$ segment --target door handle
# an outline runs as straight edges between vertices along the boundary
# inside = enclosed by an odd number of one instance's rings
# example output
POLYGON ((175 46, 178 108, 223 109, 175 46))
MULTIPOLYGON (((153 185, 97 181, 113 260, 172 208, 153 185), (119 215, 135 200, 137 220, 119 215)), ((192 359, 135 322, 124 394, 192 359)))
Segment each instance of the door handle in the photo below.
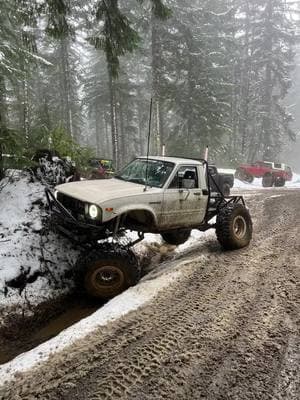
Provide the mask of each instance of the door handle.
POLYGON ((201 196, 201 193, 199 192, 195 192, 194 195, 197 196, 201 196))
POLYGON ((188 199, 186 198, 188 198, 190 194, 190 190, 186 189, 180 189, 179 192, 180 194, 184 194, 185 192, 186 196, 183 198, 179 199, 179 201, 184 201, 188 199))

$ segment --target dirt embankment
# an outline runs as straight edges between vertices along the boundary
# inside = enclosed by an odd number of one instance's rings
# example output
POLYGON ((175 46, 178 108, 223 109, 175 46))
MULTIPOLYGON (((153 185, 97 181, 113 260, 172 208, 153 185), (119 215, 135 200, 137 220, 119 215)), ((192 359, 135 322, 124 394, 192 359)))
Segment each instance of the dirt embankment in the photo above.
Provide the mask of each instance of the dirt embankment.
POLYGON ((37 369, 17 378, 16 382, 2 389, 2 399, 56 399, 72 400, 105 399, 177 399, 248 399, 298 399, 300 391, 300 292, 299 288, 300 276, 300 192, 284 190, 259 194, 249 199, 249 205, 254 218, 254 240, 249 248, 236 252, 221 252, 217 243, 212 240, 190 253, 181 281, 157 297, 154 302, 94 333, 71 348, 55 356, 37 369), (195 256, 203 253, 205 257, 197 260, 195 256))

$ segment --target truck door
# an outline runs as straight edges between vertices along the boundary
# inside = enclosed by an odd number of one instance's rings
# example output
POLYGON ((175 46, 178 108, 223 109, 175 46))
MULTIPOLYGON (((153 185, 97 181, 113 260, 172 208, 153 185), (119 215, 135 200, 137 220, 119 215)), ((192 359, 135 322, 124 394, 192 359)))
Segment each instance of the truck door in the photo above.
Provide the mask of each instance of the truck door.
POLYGON ((203 183, 200 180, 199 172, 197 166, 188 165, 184 165, 179 167, 172 181, 164 192, 162 212, 160 224, 163 228, 187 227, 200 225, 204 218, 206 213, 207 195, 203 194, 201 187, 203 183))

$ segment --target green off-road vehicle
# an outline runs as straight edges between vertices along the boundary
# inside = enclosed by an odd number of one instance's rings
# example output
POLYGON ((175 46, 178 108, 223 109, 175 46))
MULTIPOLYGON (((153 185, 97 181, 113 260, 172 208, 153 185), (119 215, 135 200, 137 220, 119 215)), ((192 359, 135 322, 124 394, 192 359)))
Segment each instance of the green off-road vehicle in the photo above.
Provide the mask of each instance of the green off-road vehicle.
POLYGON ((111 298, 139 281, 141 273, 138 260, 130 247, 144 238, 144 233, 150 232, 160 234, 167 243, 178 246, 188 240, 192 229, 203 231, 214 228, 217 238, 223 249, 228 250, 240 249, 248 245, 252 237, 252 221, 242 196, 231 196, 225 197, 210 173, 207 162, 203 160, 187 159, 172 157, 142 157, 134 160, 111 179, 103 180, 90 180, 63 184, 56 187, 55 193, 46 191, 48 201, 55 224, 62 233, 84 248, 82 255, 77 262, 77 268, 81 273, 85 288, 90 295, 101 298, 111 298), (118 238, 129 230, 136 231, 139 239, 125 245, 118 238))

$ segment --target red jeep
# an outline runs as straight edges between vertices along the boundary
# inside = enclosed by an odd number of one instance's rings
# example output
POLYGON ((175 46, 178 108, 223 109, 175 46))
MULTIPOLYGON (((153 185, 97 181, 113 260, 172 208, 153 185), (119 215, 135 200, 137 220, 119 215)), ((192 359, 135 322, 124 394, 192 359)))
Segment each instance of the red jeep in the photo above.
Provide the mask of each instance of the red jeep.
POLYGON ((284 186, 286 181, 291 181, 293 176, 291 168, 284 164, 280 163, 276 163, 264 161, 258 161, 252 164, 243 164, 238 167, 235 174, 236 178, 250 183, 256 178, 262 178, 262 187, 272 187, 273 185, 279 187, 284 186))

